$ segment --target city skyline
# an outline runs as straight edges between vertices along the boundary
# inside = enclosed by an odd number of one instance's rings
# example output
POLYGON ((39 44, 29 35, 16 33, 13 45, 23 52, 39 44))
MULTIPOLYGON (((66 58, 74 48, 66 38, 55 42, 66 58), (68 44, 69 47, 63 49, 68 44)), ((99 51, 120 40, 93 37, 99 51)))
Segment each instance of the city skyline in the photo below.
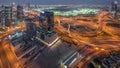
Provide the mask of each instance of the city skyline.
POLYGON ((120 0, 114 1, 116 0, 0 0, 0 68, 120 68, 120 4, 120 0))
MULTIPOLYGON (((28 3, 33 4, 46 5, 87 5, 85 4, 90 5, 96 4, 94 5, 111 5, 109 4, 113 1, 117 1, 120 2, 120 0, 102 0, 104 1, 98 0, 68 0, 70 1, 66 0, 43 0, 45 1, 41 0, 0 0, 0 4, 6 4, 13 3, 20 4, 24 4, 28 3)), ((118 4, 120 5, 119 2, 118 4)))

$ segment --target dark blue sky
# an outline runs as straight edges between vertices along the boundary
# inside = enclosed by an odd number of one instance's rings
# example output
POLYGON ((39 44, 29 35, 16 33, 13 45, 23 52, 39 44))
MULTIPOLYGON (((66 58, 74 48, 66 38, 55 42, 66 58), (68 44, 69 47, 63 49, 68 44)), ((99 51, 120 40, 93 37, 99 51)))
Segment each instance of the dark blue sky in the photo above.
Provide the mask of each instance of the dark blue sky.
MULTIPOLYGON (((48 5, 62 4, 67 4, 65 5, 72 4, 76 5, 85 4, 93 4, 104 5, 108 5, 113 1, 115 0, 112 0, 0 0, 0 3, 4 4, 13 3, 14 2, 18 4, 23 4, 28 3, 35 4, 48 5)), ((120 5, 120 0, 117 0, 115 1, 119 1, 118 2, 120 5)))

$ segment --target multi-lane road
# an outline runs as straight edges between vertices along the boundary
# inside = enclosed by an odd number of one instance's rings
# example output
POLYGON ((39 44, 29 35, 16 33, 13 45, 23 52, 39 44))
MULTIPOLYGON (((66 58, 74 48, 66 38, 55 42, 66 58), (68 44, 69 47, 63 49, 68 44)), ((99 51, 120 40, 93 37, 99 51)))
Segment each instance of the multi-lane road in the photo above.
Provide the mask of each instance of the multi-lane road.
MULTIPOLYGON (((98 40, 95 41, 98 42, 98 43, 102 41, 103 43, 102 45, 102 43, 98 45, 97 43, 97 45, 93 43, 91 43, 88 41, 84 40, 82 36, 81 37, 79 32, 74 30, 70 30, 70 33, 68 32, 66 28, 65 28, 61 25, 59 25, 54 27, 58 30, 55 30, 59 32, 57 33, 63 33, 64 34, 62 35, 60 36, 65 37, 67 37, 67 34, 64 35, 65 32, 66 34, 67 32, 69 37, 70 35, 70 39, 68 36, 68 39, 68 40, 71 39, 71 40, 74 39, 78 41, 78 44, 81 43, 85 44, 82 46, 83 45, 79 45, 79 46, 81 49, 81 51, 79 51, 80 55, 86 56, 84 58, 80 60, 80 64, 79 62, 77 66, 80 68, 86 68, 88 63, 89 63, 95 58, 100 56, 104 54, 109 55, 109 52, 114 51, 120 51, 120 41, 118 38, 117 40, 118 36, 117 38, 115 35, 116 39, 108 39, 108 41, 112 41, 111 42, 107 42, 107 40, 106 41, 104 40, 105 41, 101 40, 96 41, 98 40), (83 46, 86 47, 87 48, 83 48, 83 46), (115 43, 116 42, 118 43, 115 43)), ((68 21, 69 23, 69 20, 68 21)))
MULTIPOLYGON (((17 63, 17 58, 14 52, 14 47, 13 49, 11 42, 7 39, 5 39, 1 41, 0 44, 0 61, 1 61, 0 65, 1 67, 0 68, 16 68, 18 64, 17 63)), ((18 66, 18 68, 19 68, 19 67, 18 66)))
MULTIPOLYGON (((57 33, 61 36, 63 40, 70 42, 73 41, 71 42, 75 42, 75 39, 77 44, 75 47, 79 47, 78 49, 80 48, 81 50, 79 52, 80 55, 85 56, 85 57, 81 59, 77 66, 80 68, 86 68, 88 63, 89 63, 95 58, 104 54, 106 55, 110 55, 110 52, 113 51, 120 51, 120 41, 119 37, 112 34, 113 32, 114 34, 118 31, 117 29, 115 33, 115 30, 111 27, 105 27, 104 31, 105 31, 111 34, 112 35, 110 38, 103 36, 105 37, 100 37, 92 38, 91 40, 91 36, 89 39, 89 37, 85 37, 81 36, 81 34, 76 30, 71 30, 70 28, 70 32, 67 31, 69 30, 65 28, 61 25, 59 24, 61 24, 60 21, 65 22, 63 23, 72 24, 70 23, 77 25, 82 25, 81 22, 84 24, 85 23, 86 23, 85 25, 89 27, 93 26, 96 30, 97 30, 100 25, 94 24, 96 23, 92 21, 93 19, 93 17, 87 17, 87 20, 91 20, 86 22, 88 23, 85 22, 87 21, 77 21, 76 18, 79 19, 77 18, 81 18, 80 15, 79 17, 73 18, 59 17, 55 17, 56 20, 61 20, 57 22, 59 22, 60 23, 55 23, 55 29, 57 33), (91 42, 92 40, 96 42, 96 43, 91 42), (107 42, 110 41, 112 42, 107 42), (82 43, 83 45, 80 44, 82 43), (111 30, 111 33, 110 32, 111 30), (116 42, 118 43, 115 43, 116 42), (86 48, 83 48, 84 47, 86 48)), ((94 32, 92 33, 96 33, 94 35, 98 33, 94 32)), ((86 19, 85 17, 84 19, 86 19)))

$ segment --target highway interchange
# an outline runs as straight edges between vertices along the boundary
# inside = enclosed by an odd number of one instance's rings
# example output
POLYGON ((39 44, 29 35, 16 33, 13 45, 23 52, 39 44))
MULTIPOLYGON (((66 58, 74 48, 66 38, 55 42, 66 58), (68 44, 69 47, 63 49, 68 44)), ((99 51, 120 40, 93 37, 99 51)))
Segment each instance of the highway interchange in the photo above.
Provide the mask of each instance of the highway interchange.
MULTIPOLYGON (((76 66, 78 66, 80 68, 86 68, 89 62, 90 63, 94 58, 99 57, 102 55, 110 56, 110 52, 116 51, 120 51, 120 37, 119 30, 120 28, 119 28, 108 26, 104 27, 107 29, 102 30, 109 34, 112 36, 108 36, 98 35, 95 37, 89 37, 89 34, 91 34, 96 33, 97 35, 96 31, 91 31, 91 32, 84 34, 83 34, 76 30, 70 29, 70 32, 68 32, 68 28, 67 28, 63 26, 65 22, 66 23, 68 24, 71 23, 75 23, 75 26, 79 26, 79 25, 83 26, 83 25, 87 27, 87 26, 91 27, 92 26, 97 30, 98 25, 97 22, 89 21, 91 22, 87 21, 83 21, 85 20, 79 21, 80 20, 75 20, 75 18, 71 18, 63 17, 56 16, 55 19, 55 30, 61 38, 63 40, 70 43, 74 44, 76 44, 72 46, 79 48, 77 49, 80 51, 78 51, 80 55, 84 56, 84 58, 82 58, 76 66), (82 36, 84 35, 88 36, 88 37, 82 36), (56 20, 60 20, 61 21, 56 21, 56 20)), ((12 68, 10 67, 14 64, 11 64, 10 60, 14 61, 16 60, 11 58, 15 57, 14 53, 10 52, 12 53, 9 53, 9 51, 8 51, 9 49, 4 49, 5 46, 8 46, 8 43, 9 44, 11 43, 4 40, 8 35, 12 34, 16 31, 20 30, 24 30, 26 28, 22 26, 20 27, 15 29, 11 28, 6 32, 3 33, 5 34, 1 34, 0 39, 1 39, 1 43, 5 43, 6 42, 7 44, 2 44, 1 47, 0 51, 2 55, 3 55, 5 56, 0 56, 2 58, 4 58, 0 60, 0 66, 4 68, 12 68), (8 54, 12 54, 14 56, 8 58, 7 56, 11 56, 8 54), (4 59, 5 59, 6 60, 2 60, 4 59)), ((91 18, 92 17, 88 18, 91 19, 91 18)), ((9 47, 10 46, 12 45, 9 45, 9 47)), ((77 16, 76 18, 78 18, 77 16)), ((83 31, 85 31, 84 29, 83 31)))

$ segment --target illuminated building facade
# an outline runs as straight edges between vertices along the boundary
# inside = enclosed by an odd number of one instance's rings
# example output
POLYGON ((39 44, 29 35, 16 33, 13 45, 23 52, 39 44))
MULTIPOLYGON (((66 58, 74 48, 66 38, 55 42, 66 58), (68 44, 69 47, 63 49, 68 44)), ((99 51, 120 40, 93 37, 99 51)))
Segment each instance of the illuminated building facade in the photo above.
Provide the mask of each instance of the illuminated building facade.
POLYGON ((4 12, 4 8, 3 4, 0 8, 0 27, 4 27, 5 25, 5 19, 4 12))
POLYGON ((42 19, 41 18, 41 22, 43 26, 42 25, 43 29, 44 29, 50 32, 54 30, 54 13, 52 12, 45 11, 40 14, 40 15, 42 19))
POLYGON ((10 6, 4 6, 3 9, 3 23, 5 23, 5 26, 10 27, 12 22, 12 7, 10 6))
POLYGON ((112 15, 116 18, 117 17, 118 7, 118 2, 117 1, 113 1, 111 4, 111 9, 112 15))
POLYGON ((37 35, 36 34, 36 25, 33 23, 27 23, 27 34, 31 36, 37 35))
POLYGON ((43 11, 45 12, 41 12, 40 15, 40 23, 42 24, 41 29, 41 31, 37 31, 37 39, 38 37, 40 41, 49 46, 50 46, 59 40, 59 38, 57 34, 54 30, 54 13, 53 12, 43 11))
POLYGON ((12 5, 12 20, 14 23, 17 19, 17 11, 16 13, 17 9, 17 6, 14 2, 12 5))
POLYGON ((17 19, 21 21, 22 21, 24 17, 23 8, 22 6, 18 5, 17 8, 17 19))
POLYGON ((2 10, 0 10, 0 26, 2 26, 2 10))

